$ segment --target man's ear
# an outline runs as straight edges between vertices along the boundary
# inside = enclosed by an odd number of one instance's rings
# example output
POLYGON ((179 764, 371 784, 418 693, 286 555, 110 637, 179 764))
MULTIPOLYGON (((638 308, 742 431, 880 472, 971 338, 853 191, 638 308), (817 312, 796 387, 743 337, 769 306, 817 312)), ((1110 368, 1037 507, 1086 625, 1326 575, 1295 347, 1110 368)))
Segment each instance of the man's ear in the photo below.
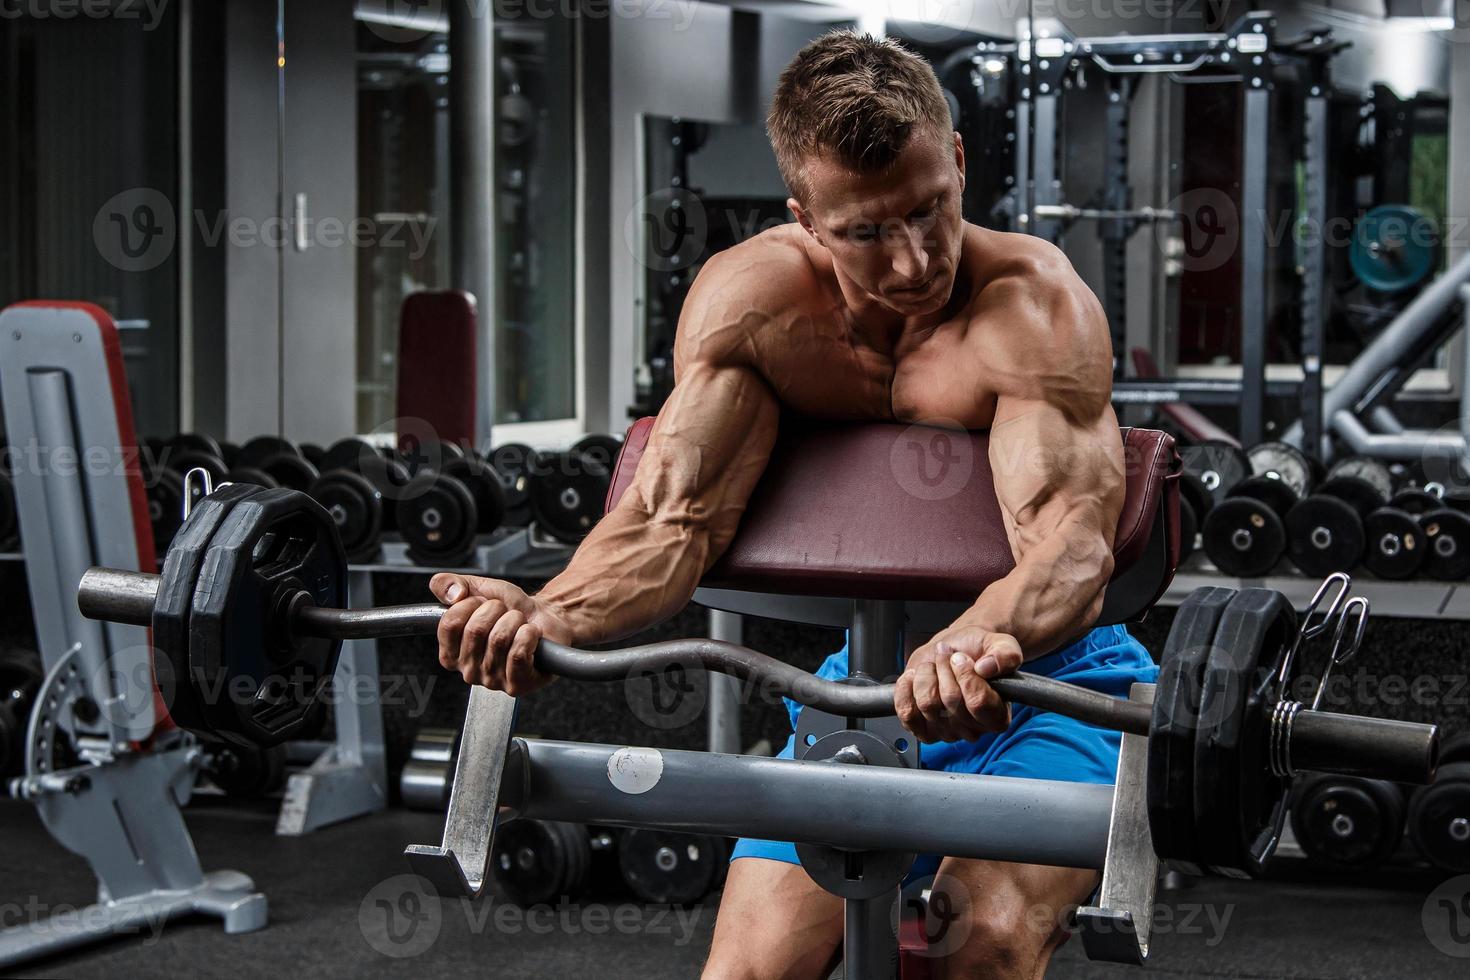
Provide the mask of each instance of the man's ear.
POLYGON ((955 155, 955 162, 960 178, 960 188, 962 192, 965 185, 965 174, 966 170, 965 161, 965 155, 962 137, 958 131, 953 132, 955 155))
POLYGON ((793 214, 800 225, 818 244, 823 244, 816 231, 812 221, 811 216, 796 198, 790 196, 786 202, 787 207, 793 214))

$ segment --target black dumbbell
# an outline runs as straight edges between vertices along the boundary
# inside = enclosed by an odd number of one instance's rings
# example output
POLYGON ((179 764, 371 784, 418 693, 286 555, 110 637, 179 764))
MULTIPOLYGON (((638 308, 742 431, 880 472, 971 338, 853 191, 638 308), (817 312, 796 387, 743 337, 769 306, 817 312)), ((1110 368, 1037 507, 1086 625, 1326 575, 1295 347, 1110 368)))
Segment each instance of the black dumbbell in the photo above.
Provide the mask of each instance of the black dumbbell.
POLYGON ((1197 475, 1186 470, 1180 474, 1180 561, 1181 566, 1198 545, 1198 534, 1204 520, 1214 505, 1214 497, 1197 475))
MULTIPOLYGON (((1234 486, 1251 474, 1251 464, 1245 453, 1236 445, 1220 440, 1205 440, 1195 444, 1184 446, 1179 449, 1185 473, 1192 476, 1211 495, 1212 504, 1224 501, 1234 486)), ((1203 522, 1209 507, 1201 508, 1195 503, 1196 518, 1203 522)))
POLYGON ((299 447, 300 453, 303 459, 310 463, 320 471, 322 468, 321 464, 325 455, 325 449, 318 444, 309 442, 302 442, 299 447))
POLYGON ((1420 854, 1437 868, 1454 873, 1470 873, 1470 734, 1462 734, 1442 742, 1439 767, 1433 784, 1416 788, 1411 798, 1408 813, 1408 836, 1420 854))
POLYGON ((691 834, 651 828, 633 828, 624 833, 619 843, 619 864, 624 882, 635 897, 649 904, 691 904, 700 900, 721 883, 729 855, 729 844, 726 839, 702 834, 691 834))
POLYGON ((611 467, 603 461, 609 457, 605 449, 594 446, 592 452, 584 453, 575 449, 564 452, 539 453, 533 460, 529 480, 531 506, 536 525, 556 539, 571 544, 579 543, 602 517, 607 495, 611 485, 611 467))
POLYGON ((1345 870, 1367 870, 1380 866, 1394 854, 1403 839, 1406 814, 1406 802, 1403 788, 1393 782, 1324 774, 1314 774, 1299 780, 1294 788, 1291 815, 1292 826, 1298 842, 1310 860, 1326 868, 1345 870))
POLYGON ((489 458, 491 465, 501 481, 506 511, 503 523, 508 526, 523 527, 529 524, 533 516, 530 501, 530 474, 537 454, 531 447, 520 443, 508 443, 494 449, 489 458))
POLYGON ((219 743, 206 752, 204 771, 214 785, 228 796, 248 799, 265 797, 281 789, 285 785, 286 769, 286 751, 283 744, 267 748, 242 746, 232 743, 219 743))
POLYGON ((39 654, 28 650, 12 648, 0 650, 0 776, 17 775, 23 767, 30 710, 43 679, 43 670, 39 654))
POLYGON ((293 441, 279 436, 263 435, 250 439, 239 448, 237 456, 232 465, 239 467, 263 469, 262 462, 280 454, 301 457, 300 447, 293 441))
POLYGON ((1461 581, 1470 575, 1470 516, 1454 508, 1442 507, 1417 516, 1426 540, 1426 556, 1422 571, 1425 576, 1446 581, 1461 581))
MULTIPOLYGON (((383 531, 393 531, 397 528, 394 504, 402 497, 413 476, 394 449, 381 447, 362 439, 351 437, 335 442, 325 451, 320 468, 323 475, 335 470, 343 470, 362 477, 376 490, 381 502, 381 526, 383 531)), ((371 503, 365 495, 361 500, 364 506, 371 507, 371 503)))
POLYGON ((1285 516, 1309 491, 1312 471, 1311 463, 1304 454, 1287 444, 1272 442, 1253 447, 1247 456, 1253 474, 1235 483, 1226 498, 1211 509, 1203 524, 1202 535, 1204 549, 1218 569, 1229 576, 1255 577, 1267 574, 1285 553, 1287 542, 1285 516))
POLYGON ((474 554, 477 535, 490 533, 500 526, 505 510, 500 479, 488 462, 462 455, 445 459, 436 470, 421 469, 404 491, 395 508, 398 530, 407 546, 408 554, 416 563, 433 566, 453 566, 466 564, 474 554))
POLYGON ((1424 563, 1426 553, 1424 535, 1412 514, 1391 504, 1393 482, 1387 465, 1368 457, 1349 457, 1335 464, 1313 494, 1304 500, 1288 516, 1289 548, 1293 562, 1305 573, 1316 576, 1351 570, 1360 560, 1371 572, 1387 580, 1413 577, 1424 563))
POLYGON ((522 817, 510 820, 496 828, 490 863, 499 889, 506 899, 522 907, 549 904, 563 898, 572 899, 581 895, 586 885, 592 859, 590 840, 585 828, 580 824, 540 820, 522 817))

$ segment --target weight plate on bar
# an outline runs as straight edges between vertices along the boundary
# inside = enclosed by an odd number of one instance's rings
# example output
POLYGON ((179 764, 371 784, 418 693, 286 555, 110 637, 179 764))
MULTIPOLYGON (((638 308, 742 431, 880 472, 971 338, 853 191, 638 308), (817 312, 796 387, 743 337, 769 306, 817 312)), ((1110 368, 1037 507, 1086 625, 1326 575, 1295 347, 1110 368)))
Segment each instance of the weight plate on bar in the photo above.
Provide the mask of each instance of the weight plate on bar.
POLYGON ((1424 535, 1416 519, 1410 513, 1391 507, 1382 507, 1370 512, 1363 522, 1366 544, 1362 562, 1374 574, 1385 579, 1401 580, 1413 577, 1423 565, 1427 554, 1424 535))
POLYGON ((1287 807, 1289 782, 1274 775, 1269 769, 1267 746, 1270 713, 1280 700, 1275 671, 1283 646, 1295 636, 1296 613, 1281 593, 1270 589, 1244 589, 1233 598, 1220 617, 1200 688, 1199 723, 1194 742, 1194 821, 1203 863, 1218 874, 1241 878, 1258 877, 1277 846, 1287 807))
POLYGON ((1236 591, 1217 587, 1201 587, 1190 594, 1179 606, 1164 648, 1152 711, 1151 731, 1148 743, 1147 792, 1149 827, 1157 855, 1175 867, 1196 874, 1200 873, 1201 854, 1195 832, 1193 787, 1194 775, 1194 744, 1202 676, 1220 617, 1236 591))
POLYGON ((1203 548, 1221 573, 1238 577, 1255 577, 1265 575, 1274 567, 1284 553, 1286 545, 1286 532, 1282 519, 1266 504, 1250 497, 1236 497, 1217 504, 1205 519, 1202 531, 1203 548))
POLYGON ((1237 446, 1220 440, 1205 440, 1196 444, 1180 447, 1179 452, 1186 471, 1196 476, 1210 493, 1217 504, 1225 500, 1235 485, 1251 473, 1250 463, 1244 452, 1237 446))
POLYGON ((1404 836, 1406 805, 1402 788, 1392 782, 1326 774, 1312 774, 1298 781, 1293 793, 1291 817, 1295 837, 1310 860, 1327 868, 1365 870, 1381 866, 1397 849, 1404 836))
POLYGON ((1265 503, 1278 517, 1284 517, 1301 499, 1292 486, 1280 478, 1268 474, 1251 476, 1237 484, 1231 494, 1232 498, 1247 497, 1265 503))
POLYGON ((1250 449, 1247 456, 1254 476, 1273 476, 1287 485, 1298 499, 1307 495, 1312 483, 1312 466, 1303 452, 1290 444, 1282 442, 1264 442, 1250 449))
POLYGON ((357 473, 344 469, 328 470, 310 485, 307 493, 324 507, 335 523, 349 562, 358 563, 367 561, 378 553, 384 507, 381 494, 371 482, 357 473))
POLYGON ((291 453, 278 453, 268 457, 259 464, 258 468, 272 477, 279 486, 305 493, 319 475, 318 469, 299 455, 291 453))
POLYGON ((580 542, 602 517, 607 493, 610 485, 610 471, 590 457, 574 452, 539 454, 530 481, 532 508, 539 526, 559 540, 573 544, 580 542))
POLYGON ((302 493, 285 489, 262 490, 231 509, 210 542, 195 587, 189 624, 189 662, 193 674, 220 691, 220 697, 204 701, 206 717, 217 734, 238 744, 267 746, 286 741, 306 726, 336 668, 342 640, 300 636, 289 627, 290 610, 302 602, 333 608, 346 607, 348 566, 333 520, 321 506, 302 493))
POLYGON ((207 722, 204 701, 219 694, 196 684, 199 680, 189 670, 189 624, 194 592, 207 547, 222 521, 239 502, 261 492, 259 487, 246 484, 231 484, 196 502, 187 521, 181 526, 164 558, 151 622, 155 680, 161 696, 175 724, 187 730, 208 734, 212 731, 207 722))
POLYGON ((1287 512, 1285 523, 1289 557, 1295 566, 1308 576, 1319 577, 1338 571, 1350 571, 1361 559, 1365 546, 1365 534, 1362 521, 1354 507, 1336 497, 1313 493, 1287 512))
POLYGON ((1361 481, 1371 487, 1376 497, 1374 506, 1379 506, 1393 495, 1394 480, 1388 466, 1373 457, 1353 456, 1340 460, 1332 466, 1327 475, 1328 481, 1340 477, 1350 477, 1361 481))
POLYGON ((1349 251, 1349 263, 1354 275, 1368 288, 1379 292, 1396 293, 1413 287, 1430 275, 1436 265, 1438 232, 1431 219, 1418 209, 1404 204, 1383 204, 1371 208, 1358 220, 1349 251))
POLYGON ((428 566, 457 566, 468 562, 474 553, 478 521, 475 498, 462 481, 430 471, 424 471, 414 478, 395 507, 396 523, 413 561, 428 566))
POLYGON ((300 456, 299 447, 290 440, 275 436, 264 435, 256 437, 248 441, 240 448, 235 465, 243 467, 263 468, 262 464, 268 459, 281 453, 300 456))
POLYGON ((1470 516, 1453 509, 1442 508, 1419 516, 1418 521, 1425 535, 1427 556, 1422 571, 1428 577, 1449 581, 1460 581, 1470 575, 1470 516))

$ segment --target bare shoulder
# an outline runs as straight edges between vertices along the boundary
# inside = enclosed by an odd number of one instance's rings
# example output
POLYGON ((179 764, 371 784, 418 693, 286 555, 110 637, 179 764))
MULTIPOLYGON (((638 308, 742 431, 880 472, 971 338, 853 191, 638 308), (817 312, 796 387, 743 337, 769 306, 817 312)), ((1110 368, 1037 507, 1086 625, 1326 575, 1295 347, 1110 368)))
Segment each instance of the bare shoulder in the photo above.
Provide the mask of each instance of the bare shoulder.
POLYGON ((715 255, 704 263, 683 305, 678 327, 675 354, 676 371, 682 366, 701 362, 716 364, 750 364, 763 336, 819 306, 825 292, 797 226, 780 224, 715 255))
POLYGON ((1100 302, 1059 248, 1035 236, 981 230, 979 263, 981 286, 972 305, 971 332, 995 360, 998 377, 1008 378, 1014 394, 1092 407, 1106 404, 1111 393, 1112 356, 1110 332, 1100 302))

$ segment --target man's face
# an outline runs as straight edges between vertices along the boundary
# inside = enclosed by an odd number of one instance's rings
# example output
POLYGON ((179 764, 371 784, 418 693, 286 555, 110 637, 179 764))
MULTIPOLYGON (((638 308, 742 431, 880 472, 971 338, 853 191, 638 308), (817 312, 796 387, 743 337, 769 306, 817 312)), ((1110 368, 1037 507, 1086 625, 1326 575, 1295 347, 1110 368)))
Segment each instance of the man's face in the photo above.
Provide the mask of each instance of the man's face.
POLYGON ((918 316, 941 309, 949 301, 959 257, 962 234, 961 196, 964 185, 964 156, 958 133, 944 137, 922 132, 911 139, 892 168, 881 176, 857 175, 829 158, 810 160, 804 168, 808 202, 787 201, 804 228, 829 251, 835 265, 847 279, 883 305, 904 316, 918 316))

